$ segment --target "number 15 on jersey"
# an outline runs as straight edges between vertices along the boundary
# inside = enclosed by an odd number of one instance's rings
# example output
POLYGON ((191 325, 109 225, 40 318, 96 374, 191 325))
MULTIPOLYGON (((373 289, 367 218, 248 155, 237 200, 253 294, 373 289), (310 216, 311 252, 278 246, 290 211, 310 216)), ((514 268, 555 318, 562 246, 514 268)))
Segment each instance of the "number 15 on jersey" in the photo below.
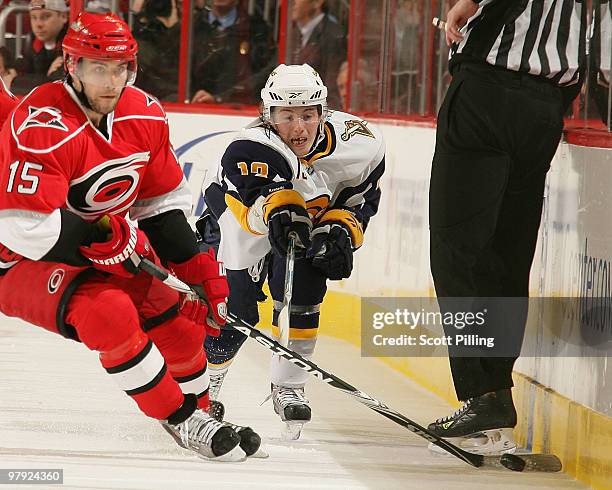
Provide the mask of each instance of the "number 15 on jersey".
POLYGON ((15 191, 20 194, 33 194, 37 191, 39 180, 39 176, 36 174, 43 170, 43 166, 40 164, 28 162, 22 162, 18 160, 9 165, 10 173, 6 192, 10 193, 15 191))

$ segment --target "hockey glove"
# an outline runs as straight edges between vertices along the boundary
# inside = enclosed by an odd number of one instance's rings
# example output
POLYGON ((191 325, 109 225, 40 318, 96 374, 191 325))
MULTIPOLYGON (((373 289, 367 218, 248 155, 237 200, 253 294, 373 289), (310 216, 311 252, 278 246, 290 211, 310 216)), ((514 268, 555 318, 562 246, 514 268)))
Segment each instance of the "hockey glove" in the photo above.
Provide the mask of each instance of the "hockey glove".
POLYGON ((101 242, 95 241, 88 246, 79 247, 81 254, 92 262, 94 268, 106 272, 124 277, 131 278, 138 273, 138 269, 132 260, 132 256, 149 257, 154 255, 153 251, 145 234, 122 217, 117 215, 107 214, 93 224, 106 240, 101 242))
POLYGON ((208 304, 207 313, 207 323, 209 327, 218 329, 226 323, 227 311, 227 297, 229 294, 229 288, 222 263, 217 261, 215 257, 214 249, 210 249, 207 253, 200 253, 185 262, 179 264, 170 262, 169 266, 179 279, 191 285, 197 290, 203 291, 203 296, 208 304))
POLYGON ((307 254, 307 258, 312 258, 312 264, 331 280, 339 280, 350 277, 353 266, 353 251, 363 243, 363 231, 361 225, 351 212, 343 209, 331 209, 325 213, 313 231, 312 245, 307 254))
POLYGON ((211 325, 207 320, 209 309, 207 305, 202 301, 196 299, 192 299, 186 295, 183 296, 179 310, 180 314, 191 320, 195 323, 200 325, 204 325, 206 329, 206 334, 211 336, 218 337, 221 331, 218 324, 211 325))
POLYGON ((281 182, 264 187, 262 194, 265 199, 262 206, 264 222, 268 227, 268 235, 270 243, 274 252, 282 256, 287 254, 290 233, 296 234, 296 256, 303 256, 305 252, 310 246, 311 242, 310 235, 312 228, 312 221, 306 207, 303 196, 293 189, 291 182, 281 182))

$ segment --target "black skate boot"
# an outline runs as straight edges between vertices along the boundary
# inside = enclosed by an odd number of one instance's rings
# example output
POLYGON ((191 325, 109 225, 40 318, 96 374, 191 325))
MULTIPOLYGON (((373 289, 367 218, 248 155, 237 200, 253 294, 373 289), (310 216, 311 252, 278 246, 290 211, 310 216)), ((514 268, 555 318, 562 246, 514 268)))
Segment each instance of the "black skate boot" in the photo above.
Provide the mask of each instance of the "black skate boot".
POLYGON ((219 422, 223 421, 225 413, 225 409, 223 403, 219 401, 210 399, 210 407, 208 411, 209 415, 213 418, 219 422))
MULTIPOLYGON (((176 415, 184 421, 178 422, 171 417, 167 420, 161 422, 162 426, 175 440, 181 447, 188 449, 207 459, 218 461, 227 461, 231 462, 242 461, 246 459, 246 455, 239 445, 241 440, 232 427, 217 421, 206 412, 197 408, 184 420, 184 416, 176 415)), ((191 405, 191 396, 187 394, 184 406, 191 405)), ((195 408, 195 395, 191 395, 193 398, 193 405, 195 408)))
MULTIPOLYGON (((241 426, 227 422, 223 424, 232 428, 240 438, 240 447, 245 452, 247 457, 267 458, 268 454, 261 447, 261 438, 252 428, 241 426)), ((220 401, 214 400, 210 400, 210 408, 208 412, 210 416, 219 422, 223 422, 225 411, 224 405, 220 401)))
POLYGON ((247 457, 262 458, 268 458, 268 454, 261 445, 261 437, 251 428, 237 425, 226 422, 224 423, 232 428, 240 438, 240 448, 246 453, 247 457))
POLYGON ((304 388, 292 388, 279 386, 272 384, 272 393, 271 395, 275 412, 280 416, 282 421, 286 423, 286 431, 282 434, 285 439, 295 440, 299 438, 304 424, 311 420, 311 410, 307 400, 304 395, 304 388))
MULTIPOLYGON (((516 444, 513 438, 512 430, 517 422, 516 410, 513 403, 510 388, 489 393, 470 399, 460 408, 451 415, 438 419, 427 427, 430 431, 467 451, 479 454, 496 455, 514 452, 516 448, 516 444)), ((429 448, 435 452, 445 452, 437 446, 430 443, 429 448)))

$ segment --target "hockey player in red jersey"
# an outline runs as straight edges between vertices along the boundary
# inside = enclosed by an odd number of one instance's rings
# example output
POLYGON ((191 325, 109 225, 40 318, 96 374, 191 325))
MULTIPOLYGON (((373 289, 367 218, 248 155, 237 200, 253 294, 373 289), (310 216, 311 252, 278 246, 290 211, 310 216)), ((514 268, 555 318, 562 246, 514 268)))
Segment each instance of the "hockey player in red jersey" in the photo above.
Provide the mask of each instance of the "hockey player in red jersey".
POLYGON ((17 105, 18 101, 16 97, 9 91, 1 77, 0 79, 0 127, 2 126, 13 108, 17 105))
POLYGON ((41 85, 22 100, 0 133, 2 149, 0 212, 0 311, 77 341, 98 352, 101 364, 146 415, 158 419, 180 445, 210 459, 241 460, 258 450, 260 438, 252 429, 219 422, 209 415, 209 377, 203 345, 207 329, 224 324, 228 285, 222 267, 213 254, 199 253, 195 236, 186 219, 193 201, 170 143, 166 115, 156 99, 135 87, 137 45, 126 24, 113 14, 81 13, 70 27, 63 42, 66 80, 41 85), (207 302, 190 301, 135 267, 134 256, 145 257, 172 270, 181 280, 203 288, 207 302))

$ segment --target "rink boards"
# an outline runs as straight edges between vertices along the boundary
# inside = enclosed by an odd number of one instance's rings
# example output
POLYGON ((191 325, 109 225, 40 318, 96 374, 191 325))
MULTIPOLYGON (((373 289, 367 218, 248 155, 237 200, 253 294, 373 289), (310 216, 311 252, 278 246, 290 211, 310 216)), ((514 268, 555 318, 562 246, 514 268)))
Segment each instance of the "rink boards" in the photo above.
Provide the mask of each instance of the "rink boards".
MULTIPOLYGON (((612 324, 605 320, 592 331, 599 335, 597 348, 579 342, 568 345, 557 341, 553 343, 543 333, 542 325, 559 319, 546 317, 546 312, 530 315, 527 341, 532 342, 535 356, 519 360, 516 373, 517 399, 523 416, 515 433, 524 445, 537 448, 553 447, 561 453, 567 471, 596 488, 605 488, 612 479, 612 459, 609 442, 612 438, 612 384, 604 382, 611 372, 604 351, 612 346, 612 324), (553 390, 545 390, 539 383, 553 390)), ((379 214, 371 221, 364 246, 356 256, 355 268, 350 280, 333 283, 323 309, 322 333, 360 345, 360 296, 429 296, 433 294, 428 258, 429 252, 427 206, 428 182, 435 135, 434 127, 379 122, 387 144, 386 171, 382 184, 383 195, 379 214)), ((586 295, 612 299, 610 279, 612 254, 612 230, 608 224, 612 206, 612 150, 579 146, 562 143, 553 162, 546 189, 547 196, 531 283, 532 296, 586 295)), ((171 137, 192 188, 196 215, 203 209, 201 190, 211 180, 225 148, 239 129, 253 119, 247 117, 169 113, 171 137)), ((389 357, 381 360, 453 404, 454 398, 447 362, 442 351, 439 357, 389 357)))

